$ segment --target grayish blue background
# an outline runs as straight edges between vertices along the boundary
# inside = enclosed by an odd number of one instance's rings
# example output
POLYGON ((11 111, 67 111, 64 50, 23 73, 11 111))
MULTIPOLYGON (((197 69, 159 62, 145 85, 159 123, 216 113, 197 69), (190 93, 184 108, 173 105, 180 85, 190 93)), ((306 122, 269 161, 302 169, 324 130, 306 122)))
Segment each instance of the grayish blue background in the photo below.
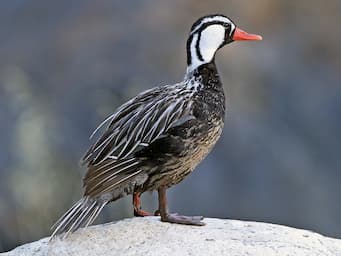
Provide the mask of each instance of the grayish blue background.
MULTIPOLYGON (((79 159, 90 144, 88 137, 96 126, 121 104, 141 91, 154 86, 182 80, 186 67, 185 44, 190 26, 200 16, 217 12, 229 15, 242 29, 263 35, 264 41, 234 43, 218 52, 217 61, 227 95, 228 112, 223 136, 207 159, 182 183, 170 190, 170 207, 175 212, 224 218, 232 218, 276 223, 313 230, 331 236, 341 238, 341 186, 340 132, 341 126, 341 0, 306 0, 294 1, 276 0, 186 1, 174 0, 107 1, 77 0, 73 1, 19 0, 0 1, 0 243, 0 251, 8 250, 18 245, 51 234, 48 227, 82 195, 81 179, 85 170, 79 166, 79 159)), ((106 222, 132 216, 131 197, 115 202, 105 209, 97 222, 106 222)), ((155 195, 146 194, 143 198, 145 208, 152 211, 157 207, 155 195)))

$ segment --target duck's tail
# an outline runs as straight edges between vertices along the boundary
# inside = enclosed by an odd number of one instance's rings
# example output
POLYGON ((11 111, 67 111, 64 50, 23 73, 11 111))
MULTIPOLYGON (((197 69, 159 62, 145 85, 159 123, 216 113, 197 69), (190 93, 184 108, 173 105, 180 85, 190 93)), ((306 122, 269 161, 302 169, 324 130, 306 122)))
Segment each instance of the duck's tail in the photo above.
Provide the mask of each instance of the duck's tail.
POLYGON ((75 231, 81 227, 86 227, 94 221, 108 201, 106 201, 95 199, 85 196, 76 203, 61 217, 57 221, 50 229, 54 230, 50 238, 50 241, 55 237, 60 234, 64 233, 62 239, 66 238, 69 234, 75 231))

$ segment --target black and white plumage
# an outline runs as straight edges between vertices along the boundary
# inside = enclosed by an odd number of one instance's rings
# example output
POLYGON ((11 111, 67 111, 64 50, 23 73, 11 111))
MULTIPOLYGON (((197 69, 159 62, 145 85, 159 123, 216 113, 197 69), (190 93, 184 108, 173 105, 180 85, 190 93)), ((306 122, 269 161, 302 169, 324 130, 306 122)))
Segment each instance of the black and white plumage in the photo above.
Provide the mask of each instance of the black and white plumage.
POLYGON ((230 19, 222 15, 210 15, 201 18, 193 24, 187 43, 187 70, 184 80, 178 84, 156 87, 141 93, 121 106, 115 113, 105 120, 95 132, 96 133, 103 124, 108 126, 96 142, 92 145, 82 160, 87 167, 87 172, 84 178, 84 196, 67 212, 59 219, 53 227, 54 231, 51 237, 65 232, 64 237, 82 226, 89 226, 98 215, 106 204, 129 194, 133 194, 135 211, 144 214, 140 207, 139 195, 146 191, 159 190, 159 211, 162 221, 185 224, 202 225, 202 217, 189 217, 169 214, 167 210, 166 196, 165 192, 167 188, 180 182, 190 173, 210 151, 220 136, 223 129, 225 109, 225 98, 223 88, 214 61, 215 54, 218 49, 235 40, 261 40, 260 36, 252 35, 238 29, 230 19))

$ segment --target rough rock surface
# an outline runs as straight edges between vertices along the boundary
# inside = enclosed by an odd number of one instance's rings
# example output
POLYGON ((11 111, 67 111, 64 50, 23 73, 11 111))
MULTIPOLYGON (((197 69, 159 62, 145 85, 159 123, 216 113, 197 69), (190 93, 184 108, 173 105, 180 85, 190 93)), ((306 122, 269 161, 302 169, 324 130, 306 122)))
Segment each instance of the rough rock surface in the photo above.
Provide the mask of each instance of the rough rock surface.
POLYGON ((27 255, 39 256, 48 255, 56 255, 60 256, 69 255, 100 255, 104 256, 115 255, 141 255, 145 256, 154 255, 209 255, 242 256, 246 255, 259 256, 287 255, 308 256, 341 256, 341 240, 329 238, 313 232, 272 224, 207 218, 203 221, 207 224, 202 227, 187 226, 160 222, 158 217, 146 217, 144 218, 133 218, 79 230, 64 240, 56 239, 49 243, 49 238, 45 238, 35 242, 21 246, 7 253, 1 254, 2 256, 27 255))

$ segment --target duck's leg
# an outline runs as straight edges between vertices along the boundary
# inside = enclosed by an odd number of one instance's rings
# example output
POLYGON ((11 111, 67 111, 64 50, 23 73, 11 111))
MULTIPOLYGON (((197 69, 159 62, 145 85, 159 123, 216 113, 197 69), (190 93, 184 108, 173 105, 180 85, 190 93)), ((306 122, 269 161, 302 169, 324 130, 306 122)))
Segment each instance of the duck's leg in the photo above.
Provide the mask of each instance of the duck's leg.
POLYGON ((141 209, 141 201, 140 197, 141 193, 135 192, 133 194, 133 199, 134 215, 136 217, 143 217, 148 216, 152 216, 154 215, 150 213, 141 209))
POLYGON ((203 216, 186 216, 178 215, 177 213, 171 214, 168 211, 167 201, 166 192, 166 188, 165 186, 161 186, 158 190, 159 208, 159 212, 161 217, 161 221, 166 222, 181 224, 190 225, 202 226, 206 224, 200 221, 203 220, 203 216))

